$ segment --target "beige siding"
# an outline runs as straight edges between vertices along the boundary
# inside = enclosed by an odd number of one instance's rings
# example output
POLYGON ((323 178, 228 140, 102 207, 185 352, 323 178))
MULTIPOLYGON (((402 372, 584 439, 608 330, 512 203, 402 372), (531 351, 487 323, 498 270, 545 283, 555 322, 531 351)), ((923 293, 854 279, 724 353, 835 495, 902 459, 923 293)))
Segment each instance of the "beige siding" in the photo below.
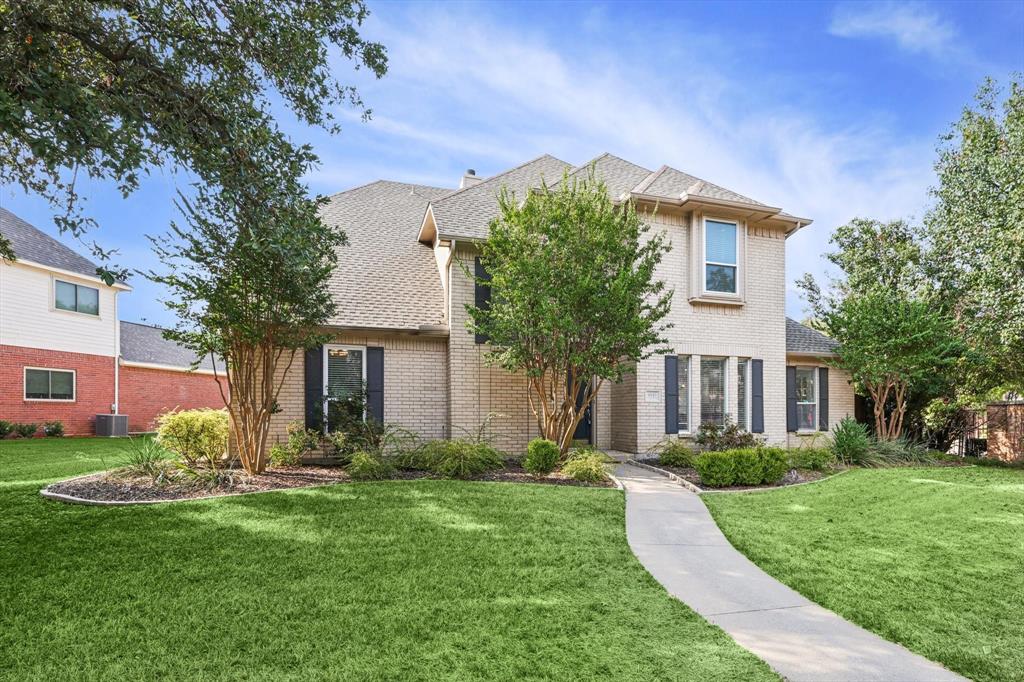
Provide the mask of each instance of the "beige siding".
MULTIPOLYGON (((848 373, 830 366, 828 386, 829 399, 828 420, 829 432, 824 431, 804 433, 788 433, 786 443, 790 447, 818 447, 823 446, 830 442, 831 438, 830 434, 833 427, 845 418, 855 416, 855 393, 850 381, 848 373)), ((789 356, 787 361, 790 366, 798 366, 827 367, 826 363, 820 359, 795 356, 789 356)))
POLYGON ((55 274, 43 269, 19 263, 0 263, 0 344, 115 357, 118 325, 116 311, 116 290, 96 282, 69 275, 55 274), (54 308, 54 279, 90 286, 99 290, 99 316, 61 310, 54 308))

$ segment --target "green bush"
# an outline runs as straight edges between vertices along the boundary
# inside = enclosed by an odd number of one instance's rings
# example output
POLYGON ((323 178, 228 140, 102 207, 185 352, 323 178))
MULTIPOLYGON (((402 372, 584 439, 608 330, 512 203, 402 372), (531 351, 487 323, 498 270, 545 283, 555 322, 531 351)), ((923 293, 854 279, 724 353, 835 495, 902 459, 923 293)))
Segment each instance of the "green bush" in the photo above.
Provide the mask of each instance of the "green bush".
POLYGON ((269 458, 273 467, 296 466, 301 463, 301 455, 292 449, 287 445, 275 444, 270 447, 269 458))
POLYGON ((536 476, 541 476, 551 473, 557 466, 561 454, 558 446, 552 441, 540 438, 535 438, 529 442, 526 456, 523 461, 523 469, 536 476))
POLYGON ((382 480, 391 477, 394 473, 394 466, 373 454, 363 451, 358 451, 352 455, 350 461, 345 470, 353 480, 382 480))
POLYGON ((431 471, 447 478, 456 478, 465 479, 504 467, 504 459, 501 453, 491 446, 485 443, 461 439, 431 441, 425 445, 418 456, 423 463, 428 463, 431 471))
POLYGON ((771 484, 780 481, 790 468, 789 459, 787 455, 787 451, 781 448, 771 447, 763 447, 758 449, 758 453, 761 465, 762 483, 771 484))
POLYGON ((709 451, 701 454, 694 459, 694 467, 697 471, 703 484, 710 487, 726 487, 734 484, 735 478, 735 458, 725 451, 709 451))
POLYGON ((875 460, 875 464, 882 466, 920 463, 925 464, 935 463, 935 458, 927 446, 921 443, 904 438, 898 438, 891 440, 876 440, 871 443, 870 450, 875 460))
POLYGON ((684 442, 677 439, 673 439, 666 444, 661 450, 658 457, 658 463, 666 466, 682 468, 693 468, 694 464, 694 459, 697 453, 689 446, 684 442))
POLYGON ((0 440, 6 437, 14 431, 14 423, 6 420, 0 420, 0 440))
POLYGON ((173 455, 154 440, 149 438, 129 438, 125 453, 124 468, 131 473, 150 477, 156 482, 162 480, 166 475, 168 468, 167 464, 173 455))
POLYGON ((39 425, 36 423, 14 423, 13 428, 17 437, 24 438, 30 438, 34 436, 39 429, 39 425))
POLYGON ((701 424, 695 437, 695 441, 704 451, 720 451, 754 447, 758 445, 758 440, 756 436, 742 428, 726 416, 722 425, 706 422, 701 424))
POLYGON ((762 459, 758 450, 753 448, 734 449, 722 452, 723 455, 732 457, 733 461, 732 473, 733 477, 732 484, 752 486, 759 485, 764 477, 762 459))
POLYGON ((832 448, 838 460, 845 465, 865 465, 870 466, 876 463, 871 449, 872 439, 866 426, 861 424, 851 417, 846 417, 833 427, 832 434, 832 448))
POLYGON ((400 469, 414 471, 434 471, 442 453, 442 447, 434 445, 435 441, 430 441, 420 446, 398 452, 392 459, 396 467, 400 469))
POLYGON ((562 473, 575 480, 583 482, 597 483, 606 481, 609 477, 605 466, 608 458, 598 451, 589 449, 582 449, 571 455, 561 468, 562 473))
POLYGON ((163 414, 157 418, 157 441, 164 447, 177 455, 186 466, 194 468, 199 462, 215 469, 226 454, 230 429, 228 412, 224 409, 194 409, 183 411, 174 411, 163 414))
POLYGON ((43 428, 44 435, 48 437, 64 437, 64 425, 60 420, 44 421, 43 428))
POLYGON ((788 450, 789 467, 795 469, 807 469, 816 471, 820 471, 832 468, 836 463, 836 457, 833 451, 829 448, 815 448, 808 447, 804 448, 795 448, 788 450))

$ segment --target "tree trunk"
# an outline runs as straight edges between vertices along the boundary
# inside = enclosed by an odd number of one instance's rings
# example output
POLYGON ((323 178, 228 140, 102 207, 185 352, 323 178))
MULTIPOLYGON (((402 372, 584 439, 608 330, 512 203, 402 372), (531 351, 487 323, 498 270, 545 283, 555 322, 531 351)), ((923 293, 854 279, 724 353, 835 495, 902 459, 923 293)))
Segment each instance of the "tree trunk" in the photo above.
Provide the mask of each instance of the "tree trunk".
POLYGON ((570 374, 556 369, 547 369, 539 376, 533 376, 529 378, 528 402, 536 420, 542 437, 558 445, 561 453, 565 455, 571 447, 573 434, 604 383, 604 379, 598 379, 596 383, 588 392, 581 406, 576 406, 576 397, 582 384, 574 375, 569 381, 561 379, 559 375, 570 374))

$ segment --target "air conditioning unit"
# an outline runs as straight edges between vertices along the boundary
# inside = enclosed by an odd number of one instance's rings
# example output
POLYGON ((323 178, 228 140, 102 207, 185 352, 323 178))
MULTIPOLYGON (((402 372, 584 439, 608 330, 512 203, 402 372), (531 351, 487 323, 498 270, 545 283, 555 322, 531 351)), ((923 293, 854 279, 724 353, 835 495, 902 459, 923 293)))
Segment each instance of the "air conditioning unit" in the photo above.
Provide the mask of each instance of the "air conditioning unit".
POLYGON ((128 416, 120 414, 97 414, 95 421, 95 432, 97 436, 104 436, 111 437, 128 435, 128 416))

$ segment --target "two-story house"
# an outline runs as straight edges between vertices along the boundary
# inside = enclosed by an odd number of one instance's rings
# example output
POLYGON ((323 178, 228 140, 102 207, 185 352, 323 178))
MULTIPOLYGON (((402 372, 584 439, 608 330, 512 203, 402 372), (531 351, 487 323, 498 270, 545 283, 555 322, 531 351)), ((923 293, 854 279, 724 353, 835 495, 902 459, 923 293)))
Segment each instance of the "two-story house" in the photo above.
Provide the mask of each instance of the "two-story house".
POLYGON ((156 327, 118 320, 118 298, 132 289, 123 282, 108 286, 96 275, 97 265, 8 211, 0 207, 0 232, 12 243, 16 261, 0 261, 0 420, 37 424, 59 419, 69 435, 92 435, 96 414, 126 414, 130 432, 151 431, 156 416, 172 408, 223 407, 210 361, 205 358, 193 372, 194 354, 163 338, 156 327))
POLYGON ((519 452, 538 431, 528 405, 526 380, 484 363, 486 344, 466 330, 466 306, 486 295, 464 271, 476 267, 477 244, 487 237, 489 222, 498 215, 498 193, 504 186, 521 197, 545 181, 556 184, 565 173, 581 176, 593 170, 604 180, 615 202, 633 201, 655 230, 667 233, 672 246, 657 275, 675 290, 669 338, 674 354, 644 359, 623 382, 603 389, 576 436, 602 447, 640 453, 667 436, 692 437, 701 423, 731 419, 773 443, 796 445, 818 441, 838 420, 854 413, 854 394, 846 376, 824 363, 835 349, 832 340, 785 317, 785 239, 811 222, 667 166, 652 171, 606 153, 579 168, 546 155, 484 180, 469 170, 456 190, 381 180, 334 195, 322 210, 324 220, 346 232, 351 243, 339 252, 340 263, 329 284, 339 309, 328 325, 333 341, 298 358, 285 382, 272 428, 273 439, 282 439, 287 422, 298 419, 317 425, 326 395, 342 395, 366 385, 369 415, 406 427, 427 438, 455 437, 474 430, 490 412, 499 415, 491 424, 498 447, 519 452))

